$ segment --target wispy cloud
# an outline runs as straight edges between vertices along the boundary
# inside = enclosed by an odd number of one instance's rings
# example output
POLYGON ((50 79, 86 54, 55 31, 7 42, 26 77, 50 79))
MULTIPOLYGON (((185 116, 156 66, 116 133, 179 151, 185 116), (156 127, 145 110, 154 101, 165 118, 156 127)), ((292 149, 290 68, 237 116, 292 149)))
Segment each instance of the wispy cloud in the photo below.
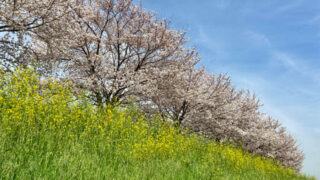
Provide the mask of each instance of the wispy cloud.
MULTIPOLYGON (((295 76, 299 76, 302 77, 307 78, 320 86, 320 62, 316 60, 312 59, 308 59, 299 57, 295 53, 291 53, 279 50, 274 46, 270 39, 266 34, 259 32, 251 30, 244 31, 244 35, 247 39, 248 42, 252 44, 254 48, 258 48, 259 49, 263 48, 265 54, 269 54, 271 58, 269 59, 270 63, 279 67, 285 70, 281 73, 295 73, 295 76), (318 62, 318 65, 313 63, 318 62)), ((320 15, 319 18, 320 21, 320 15)))
POLYGON ((309 24, 319 24, 320 22, 320 14, 317 15, 313 17, 313 18, 306 22, 309 24))
POLYGON ((249 40, 255 45, 259 45, 259 46, 261 45, 269 47, 271 47, 271 45, 270 41, 266 35, 255 31, 250 30, 246 30, 248 31, 245 31, 244 36, 248 38, 248 40, 249 40))
POLYGON ((317 27, 318 31, 316 35, 317 38, 320 38, 320 14, 318 14, 315 16, 307 22, 307 24, 312 25, 317 27))
POLYGON ((284 67, 291 70, 297 71, 301 73, 303 72, 300 72, 301 70, 297 65, 297 59, 295 58, 291 55, 287 53, 277 51, 273 51, 273 58, 276 60, 284 67))
POLYGON ((290 3, 287 3, 274 10, 275 13, 284 13, 291 10, 299 7, 303 1, 304 0, 292 0, 290 1, 288 2, 290 3))
POLYGON ((317 61, 317 60, 304 59, 300 58, 295 55, 290 53, 273 50, 272 52, 273 56, 271 57, 273 57, 272 61, 274 61, 278 62, 280 66, 284 67, 284 69, 290 72, 294 72, 296 77, 299 76, 306 78, 309 80, 312 80, 315 84, 320 85, 320 71, 319 67, 320 63, 318 64, 313 64, 318 62, 317 61))
POLYGON ((228 0, 220 0, 216 2, 215 3, 217 8, 222 9, 227 9, 225 8, 229 7, 230 3, 228 0))
POLYGON ((313 17, 306 21, 301 22, 302 25, 305 25, 312 26, 318 30, 315 31, 318 31, 314 34, 316 38, 320 38, 320 14, 317 14, 313 16, 313 17))
POLYGON ((226 48, 225 50, 224 42, 222 42, 217 38, 214 37, 212 32, 208 32, 207 33, 208 29, 201 25, 197 25, 196 27, 195 25, 195 31, 196 31, 193 42, 197 45, 200 45, 204 47, 199 49, 206 49, 210 51, 211 54, 212 52, 211 56, 215 56, 213 57, 220 60, 227 58, 228 54, 226 48))

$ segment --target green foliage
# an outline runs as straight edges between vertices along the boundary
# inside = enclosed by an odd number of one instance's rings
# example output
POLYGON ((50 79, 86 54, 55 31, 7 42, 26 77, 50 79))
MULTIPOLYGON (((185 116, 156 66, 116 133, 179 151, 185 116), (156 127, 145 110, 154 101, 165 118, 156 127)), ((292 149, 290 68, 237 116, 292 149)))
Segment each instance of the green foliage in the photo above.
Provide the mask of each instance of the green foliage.
POLYGON ((30 69, 25 70, 17 68, 14 74, 1 74, 0 83, 0 179, 131 179, 309 179, 297 174, 292 170, 283 167, 272 160, 258 156, 253 156, 239 148, 207 140, 187 131, 176 128, 170 123, 161 121, 159 117, 147 117, 137 109, 134 105, 97 108, 80 95, 76 97, 73 93, 70 84, 61 84, 54 80, 43 81, 30 69))

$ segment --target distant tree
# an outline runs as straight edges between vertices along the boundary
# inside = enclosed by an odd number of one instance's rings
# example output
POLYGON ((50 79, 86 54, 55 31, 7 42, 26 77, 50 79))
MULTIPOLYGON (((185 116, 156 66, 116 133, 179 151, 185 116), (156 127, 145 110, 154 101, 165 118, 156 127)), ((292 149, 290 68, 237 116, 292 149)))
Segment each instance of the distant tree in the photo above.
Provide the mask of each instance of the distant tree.
POLYGON ((219 141, 224 140, 230 140, 234 142, 239 143, 250 152, 255 153, 278 160, 283 165, 299 171, 304 157, 299 150, 295 141, 278 122, 270 117, 265 117, 265 115, 259 111, 260 105, 254 94, 250 96, 250 92, 238 91, 231 85, 230 77, 223 75, 216 76, 201 68, 196 69, 183 65, 187 69, 183 69, 172 66, 166 71, 155 75, 151 83, 145 84, 135 90, 138 99, 142 101, 141 106, 148 113, 159 112, 164 119, 169 118, 178 126, 191 128, 195 132, 212 137, 219 141))

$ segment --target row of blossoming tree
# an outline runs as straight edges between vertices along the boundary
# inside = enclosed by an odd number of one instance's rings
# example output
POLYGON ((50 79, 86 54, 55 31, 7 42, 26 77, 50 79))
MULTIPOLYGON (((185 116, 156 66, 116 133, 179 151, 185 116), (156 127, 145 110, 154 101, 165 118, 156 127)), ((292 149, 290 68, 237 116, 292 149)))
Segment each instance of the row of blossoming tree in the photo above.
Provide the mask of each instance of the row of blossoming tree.
POLYGON ((303 156, 295 141, 276 120, 265 116, 259 109, 260 105, 258 100, 248 91, 237 90, 231 85, 230 78, 224 75, 215 75, 195 66, 200 59, 196 50, 185 46, 187 39, 184 31, 175 31, 165 19, 159 19, 155 13, 147 11, 133 4, 132 0, 5 0, 0 2, 0 66, 7 71, 11 70, 13 66, 22 65, 37 64, 38 71, 44 76, 59 76, 61 80, 71 80, 79 88, 89 92, 90 98, 99 106, 118 102, 125 103, 134 97, 138 105, 149 114, 160 113, 164 120, 169 120, 181 127, 187 127, 198 133, 214 138, 219 141, 227 140, 241 143, 244 148, 251 152, 276 159, 283 165, 301 171, 303 156))

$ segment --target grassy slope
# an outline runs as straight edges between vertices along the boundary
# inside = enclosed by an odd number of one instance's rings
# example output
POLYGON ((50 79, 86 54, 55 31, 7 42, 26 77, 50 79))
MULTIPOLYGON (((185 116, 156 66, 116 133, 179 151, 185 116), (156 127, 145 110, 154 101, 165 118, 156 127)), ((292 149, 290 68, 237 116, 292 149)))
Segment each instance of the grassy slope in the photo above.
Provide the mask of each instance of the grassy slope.
POLYGON ((310 179, 310 178, 298 175, 291 170, 282 167, 272 160, 257 156, 253 156, 238 148, 206 140, 191 133, 177 129, 167 123, 163 123, 156 117, 149 119, 133 107, 118 107, 99 110, 84 100, 74 102, 73 95, 70 90, 56 83, 49 83, 46 89, 40 90, 38 78, 31 71, 18 71, 14 76, 8 77, 2 76, 0 83, 0 179, 118 179, 310 179))

